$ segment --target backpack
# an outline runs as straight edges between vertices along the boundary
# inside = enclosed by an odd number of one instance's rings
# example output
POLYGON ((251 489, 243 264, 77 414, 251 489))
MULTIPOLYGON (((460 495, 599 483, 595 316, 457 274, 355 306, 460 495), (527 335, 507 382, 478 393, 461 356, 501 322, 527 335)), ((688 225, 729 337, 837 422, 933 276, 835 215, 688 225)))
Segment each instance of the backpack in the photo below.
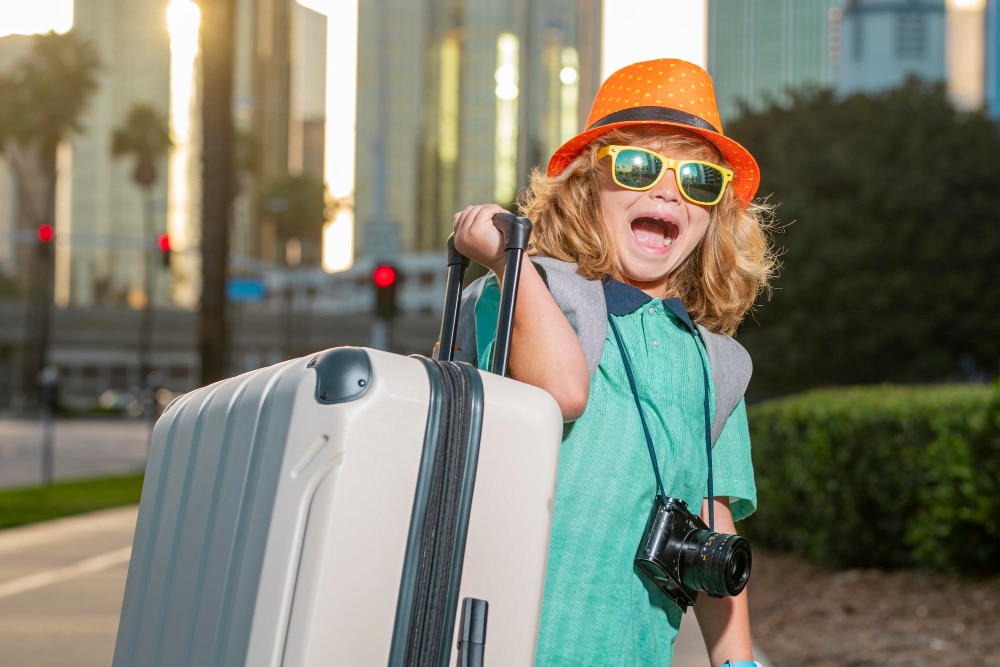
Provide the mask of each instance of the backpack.
MULTIPOLYGON (((602 356, 607 333, 607 310, 603 287, 600 281, 587 279, 577 274, 577 264, 544 257, 530 257, 556 302, 564 313, 576 332, 583 348, 591 376, 596 370, 602 356)), ((752 372, 752 363, 749 353, 733 337, 708 330, 699 324, 698 330, 706 349, 713 383, 715 388, 715 407, 711 433, 712 444, 719 437, 729 416, 742 400, 752 372)), ((474 307, 485 282, 485 277, 476 280, 465 289, 462 296, 456 342, 455 360, 477 364, 477 359, 474 307)))

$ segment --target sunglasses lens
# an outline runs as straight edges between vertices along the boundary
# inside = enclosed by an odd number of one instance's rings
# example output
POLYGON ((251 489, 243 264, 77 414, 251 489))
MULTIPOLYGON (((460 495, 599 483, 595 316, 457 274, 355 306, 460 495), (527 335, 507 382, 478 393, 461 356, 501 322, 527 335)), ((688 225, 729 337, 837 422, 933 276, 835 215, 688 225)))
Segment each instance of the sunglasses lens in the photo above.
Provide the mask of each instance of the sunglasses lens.
POLYGON ((683 191, 692 200, 699 203, 712 203, 718 200, 725 184, 724 174, 713 166, 702 163, 684 163, 678 170, 678 180, 683 191))
POLYGON ((662 163, 656 156, 646 152, 632 149, 626 149, 617 153, 614 160, 614 176, 617 183, 625 188, 642 190, 651 187, 661 173, 663 167, 662 163))

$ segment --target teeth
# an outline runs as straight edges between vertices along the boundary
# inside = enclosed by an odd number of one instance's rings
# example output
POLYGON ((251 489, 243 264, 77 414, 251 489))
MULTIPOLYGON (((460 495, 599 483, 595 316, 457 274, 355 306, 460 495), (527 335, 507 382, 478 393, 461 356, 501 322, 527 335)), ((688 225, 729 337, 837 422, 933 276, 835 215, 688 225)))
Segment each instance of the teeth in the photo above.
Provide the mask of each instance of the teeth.
POLYGON ((664 238, 663 245, 664 247, 669 246, 671 245, 673 240, 669 236, 664 238))

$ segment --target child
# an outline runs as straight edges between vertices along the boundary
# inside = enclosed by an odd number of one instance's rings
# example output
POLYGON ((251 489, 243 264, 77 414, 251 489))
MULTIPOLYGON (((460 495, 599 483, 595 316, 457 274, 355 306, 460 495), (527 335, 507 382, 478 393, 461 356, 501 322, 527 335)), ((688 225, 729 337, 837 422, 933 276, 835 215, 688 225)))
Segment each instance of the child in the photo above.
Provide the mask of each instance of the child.
MULTIPOLYGON (((536 655, 537 665, 669 665, 683 611, 633 564, 656 494, 681 499, 718 533, 736 533, 734 523, 753 512, 756 502, 743 393, 749 378, 749 358, 730 336, 767 282, 775 264, 766 234, 766 208, 751 201, 760 180, 753 157, 722 133, 711 80, 705 70, 681 60, 663 59, 629 65, 612 75, 599 89, 584 131, 555 151, 544 174, 536 170, 520 202, 521 213, 533 221, 530 254, 520 280, 509 366, 512 377, 548 390, 556 400, 565 418, 542 615, 536 655)), ((475 319, 474 337, 459 341, 460 353, 488 369, 504 262, 503 240, 491 223, 500 206, 480 204, 455 214, 455 243, 459 251, 494 271, 467 292, 464 312, 475 319)), ((746 591, 734 597, 698 597, 695 610, 713 665, 752 663, 746 591)))

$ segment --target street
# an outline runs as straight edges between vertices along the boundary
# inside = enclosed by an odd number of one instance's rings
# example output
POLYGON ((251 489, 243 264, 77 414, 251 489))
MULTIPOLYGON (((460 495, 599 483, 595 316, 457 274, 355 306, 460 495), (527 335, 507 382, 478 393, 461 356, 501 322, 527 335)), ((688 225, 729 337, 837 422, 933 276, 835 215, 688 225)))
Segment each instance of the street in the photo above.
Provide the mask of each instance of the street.
MULTIPOLYGON (((147 452, 149 427, 141 420, 125 419, 88 420, 55 420, 53 435, 53 477, 57 481, 136 473, 144 470, 147 452)), ((9 488, 40 485, 42 481, 42 453, 43 431, 41 420, 14 419, 0 418, 0 488, 9 488)))

